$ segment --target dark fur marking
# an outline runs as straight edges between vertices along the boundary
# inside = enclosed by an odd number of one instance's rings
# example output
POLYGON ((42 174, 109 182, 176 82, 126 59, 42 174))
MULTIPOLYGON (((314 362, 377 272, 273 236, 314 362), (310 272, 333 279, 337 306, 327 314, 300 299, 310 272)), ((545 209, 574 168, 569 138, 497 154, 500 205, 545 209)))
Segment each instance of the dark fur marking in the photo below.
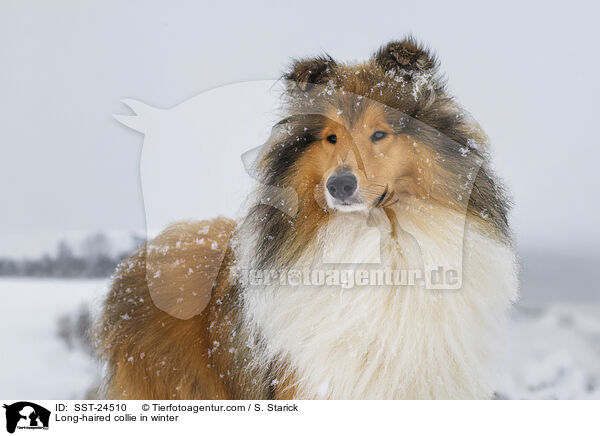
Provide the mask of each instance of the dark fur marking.
POLYGON ((407 71, 414 70, 423 71, 437 68, 438 63, 436 58, 413 38, 409 36, 400 41, 394 41, 379 49, 374 57, 376 62, 386 69, 394 69, 402 71, 407 71))
POLYGON ((294 83, 290 84, 293 89, 294 86, 303 91, 308 91, 315 85, 324 83, 328 73, 337 66, 336 62, 328 55, 327 55, 304 59, 294 61, 290 71, 282 76, 285 79, 294 83))

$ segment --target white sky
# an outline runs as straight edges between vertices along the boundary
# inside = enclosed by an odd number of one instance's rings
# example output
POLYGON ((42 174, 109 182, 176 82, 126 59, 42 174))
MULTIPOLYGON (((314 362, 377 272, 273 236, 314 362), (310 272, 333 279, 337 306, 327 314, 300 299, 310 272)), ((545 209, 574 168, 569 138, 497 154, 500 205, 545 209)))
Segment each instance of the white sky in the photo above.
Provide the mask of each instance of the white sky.
POLYGON ((499 6, 488 6, 479 1, 465 2, 340 1, 336 7, 322 2, 242 2, 238 5, 213 2, 97 1, 3 1, 0 5, 0 201, 0 254, 36 252, 51 235, 78 232, 143 230, 144 214, 138 170, 142 136, 117 123, 110 114, 128 112, 118 101, 131 97, 158 107, 171 107, 209 89, 228 83, 277 77, 292 58, 325 52, 340 60, 366 59, 379 45, 410 32, 436 49, 449 81, 449 87, 490 134, 495 152, 495 166, 513 191, 516 205, 512 219, 521 245, 553 250, 584 246, 593 251, 600 243, 599 173, 600 145, 595 129, 598 114, 600 63, 596 52, 600 34, 596 21, 600 9, 589 2, 501 2, 499 6))

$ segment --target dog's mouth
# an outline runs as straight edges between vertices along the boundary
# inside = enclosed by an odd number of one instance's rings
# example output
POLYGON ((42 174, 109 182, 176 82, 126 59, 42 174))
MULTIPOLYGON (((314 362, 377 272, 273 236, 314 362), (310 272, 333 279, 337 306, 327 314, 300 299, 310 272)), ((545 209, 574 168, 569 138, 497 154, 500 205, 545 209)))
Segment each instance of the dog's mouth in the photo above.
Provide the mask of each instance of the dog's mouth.
MULTIPOLYGON (((369 203, 365 203, 360 196, 358 192, 351 197, 342 200, 335 198, 326 191, 325 196, 328 205, 331 209, 343 212, 349 212, 363 210, 367 209, 369 203)), ((393 199, 394 195, 392 191, 390 190, 389 185, 386 185, 382 193, 372 202, 370 207, 386 207, 393 199)))
POLYGON ((362 200, 358 194, 352 196, 343 200, 337 199, 332 196, 326 190, 325 195, 327 204, 331 209, 343 212, 350 212, 362 210, 365 210, 367 207, 363 200, 362 200))

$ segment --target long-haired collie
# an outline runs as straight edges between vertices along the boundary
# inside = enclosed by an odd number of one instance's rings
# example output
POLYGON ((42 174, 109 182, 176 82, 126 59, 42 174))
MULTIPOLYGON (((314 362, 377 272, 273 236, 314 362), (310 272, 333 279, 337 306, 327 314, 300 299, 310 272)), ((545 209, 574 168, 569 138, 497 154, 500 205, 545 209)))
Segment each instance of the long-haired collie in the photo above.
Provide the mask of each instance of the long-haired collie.
POLYGON ((324 56, 296 61, 284 76, 283 113, 253 166, 259 178, 242 220, 223 218, 174 224, 118 267, 98 325, 98 347, 107 364, 105 394, 107 398, 160 399, 484 399, 493 397, 504 322, 518 291, 516 259, 507 220, 509 199, 490 168, 488 141, 480 126, 450 97, 440 76, 436 58, 411 38, 385 45, 363 64, 347 65, 324 56))

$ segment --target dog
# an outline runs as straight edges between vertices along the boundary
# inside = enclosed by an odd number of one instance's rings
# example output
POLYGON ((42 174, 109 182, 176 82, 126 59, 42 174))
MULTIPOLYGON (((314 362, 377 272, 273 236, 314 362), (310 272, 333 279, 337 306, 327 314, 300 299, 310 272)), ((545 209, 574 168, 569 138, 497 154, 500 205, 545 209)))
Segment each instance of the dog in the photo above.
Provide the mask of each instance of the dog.
POLYGON ((518 296, 517 261, 507 217, 511 203, 505 188, 490 167, 489 141, 481 128, 447 91, 435 55, 411 37, 382 46, 369 60, 355 65, 343 64, 326 55, 294 61, 282 78, 285 85, 281 118, 254 165, 258 180, 244 217, 238 221, 227 218, 173 224, 117 267, 97 328, 97 349, 108 364, 103 393, 107 398, 134 399, 486 399, 493 398, 504 327, 511 306, 518 296), (448 283, 436 287, 430 273, 443 269, 448 283), (338 280, 341 273, 355 277, 351 286, 338 280))

